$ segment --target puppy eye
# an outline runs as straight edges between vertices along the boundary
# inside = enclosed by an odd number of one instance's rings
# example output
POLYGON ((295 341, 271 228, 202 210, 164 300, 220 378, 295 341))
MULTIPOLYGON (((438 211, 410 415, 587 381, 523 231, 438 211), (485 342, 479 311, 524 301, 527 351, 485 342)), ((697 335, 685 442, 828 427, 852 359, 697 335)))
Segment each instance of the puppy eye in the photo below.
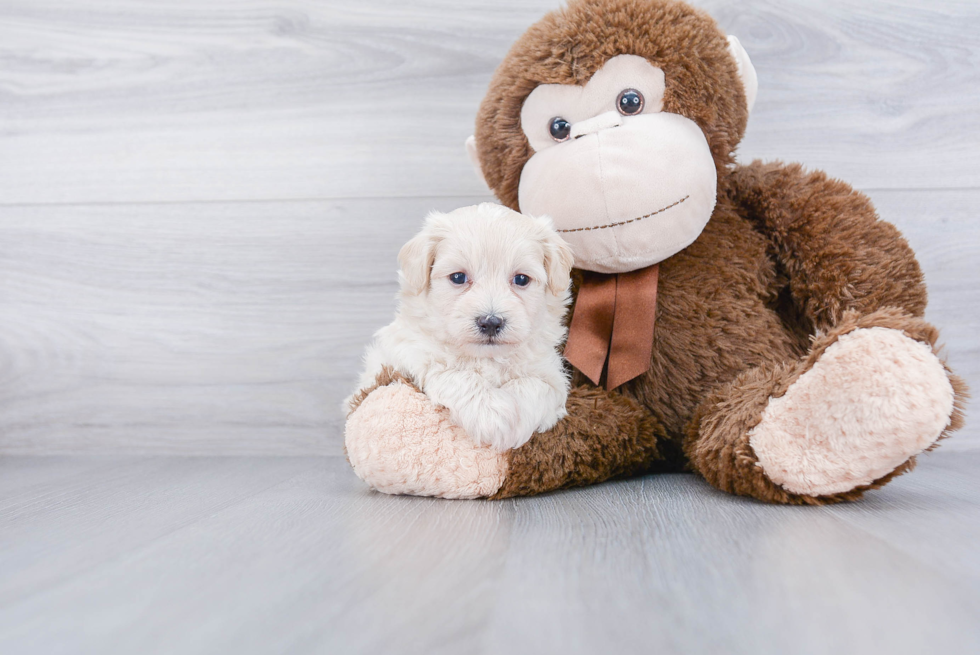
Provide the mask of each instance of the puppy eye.
POLYGON ((644 104, 644 99, 641 93, 633 88, 621 91, 617 99, 617 108, 620 113, 624 115, 635 115, 642 111, 644 104))
POLYGON ((451 282, 456 285, 461 285, 467 282, 467 277, 465 273, 461 272, 454 272, 449 277, 451 282))
POLYGON ((571 125, 568 121, 561 117, 553 117, 549 124, 549 130, 552 137, 555 141, 562 142, 568 140, 570 135, 571 125))
POLYGON ((524 287, 528 285, 530 281, 529 275, 521 274, 517 274, 513 279, 514 284, 520 287, 524 287))

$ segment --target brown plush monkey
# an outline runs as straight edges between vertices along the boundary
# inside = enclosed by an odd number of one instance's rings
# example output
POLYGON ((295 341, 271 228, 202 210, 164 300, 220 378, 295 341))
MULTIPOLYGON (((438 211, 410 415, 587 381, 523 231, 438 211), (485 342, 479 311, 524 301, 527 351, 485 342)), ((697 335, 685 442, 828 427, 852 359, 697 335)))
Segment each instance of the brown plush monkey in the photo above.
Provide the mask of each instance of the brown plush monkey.
POLYGON ((915 456, 961 425, 965 386, 936 355, 937 330, 922 320, 927 298, 922 274, 909 246, 893 226, 878 219, 868 199, 842 182, 783 163, 735 165, 733 153, 742 136, 757 86, 750 61, 736 39, 726 38, 709 16, 676 0, 575 0, 528 29, 498 68, 478 114, 476 136, 468 145, 486 181, 504 204, 529 214, 549 214, 576 252, 575 296, 566 357, 575 368, 567 418, 515 451, 499 453, 475 446, 405 379, 389 374, 361 393, 347 424, 346 447, 355 472, 381 491, 450 497, 510 497, 654 471, 693 470, 719 489, 771 502, 818 504, 854 499, 913 467, 915 456))

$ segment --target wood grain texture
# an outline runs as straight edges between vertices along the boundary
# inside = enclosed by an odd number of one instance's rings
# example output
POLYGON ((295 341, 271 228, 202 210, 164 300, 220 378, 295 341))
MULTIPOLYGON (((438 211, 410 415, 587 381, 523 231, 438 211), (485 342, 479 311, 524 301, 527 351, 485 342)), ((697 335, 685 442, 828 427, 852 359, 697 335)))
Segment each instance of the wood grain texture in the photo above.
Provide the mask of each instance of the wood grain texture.
MULTIPOLYGON (((341 402, 356 380, 361 354, 372 333, 392 319, 396 287, 396 253, 431 209, 445 210, 479 200, 434 198, 287 202, 5 207, 0 210, 0 277, 5 291, 0 299, 0 412, 0 453, 116 452, 194 454, 340 454, 341 402)), ((980 191, 877 191, 872 195, 882 215, 898 224, 919 253, 930 287, 929 319, 942 329, 951 365, 980 390, 980 291, 974 281, 980 250, 980 230, 974 218, 980 191)), ((973 422, 948 445, 980 445, 973 422)))
MULTIPOLYGON (((514 39, 558 0, 511 0, 489 3, 430 0, 408 4, 383 0, 348 3, 305 0, 263 0, 155 3, 144 0, 121 0, 81 5, 58 0, 7 0, 0 9, 0 204, 476 195, 483 192, 463 153, 462 142, 472 131, 476 110, 491 74, 514 39)), ((975 187, 980 181, 980 5, 971 0, 767 1, 700 1, 728 32, 739 35, 756 64, 762 89, 742 151, 744 158, 765 157, 803 161, 866 188, 975 187)))
POLYGON ((4 288, 0 309, 0 453, 119 451, 213 454, 340 453, 341 400, 353 390, 364 345, 393 315, 398 249, 420 226, 427 211, 455 208, 455 199, 352 200, 348 201, 3 208, 0 224, 0 275, 4 288))
MULTIPOLYGON (((915 251, 926 278, 929 302, 925 317, 940 328, 945 355, 952 368, 967 381, 975 396, 980 392, 980 285, 978 259, 980 247, 980 223, 977 219, 980 191, 873 191, 869 193, 881 217, 897 225, 915 251)), ((967 425, 956 440, 962 445, 980 445, 980 429, 968 408, 967 425)))
MULTIPOLYGON (((556 2, 463 3, 431 0, 409 5, 372 0, 354 4, 271 0, 156 4, 140 0, 117 0, 86 7, 56 0, 14 0, 0 5, 0 414, 0 453, 111 452, 209 454, 340 453, 340 401, 348 392, 369 334, 391 319, 395 253, 430 208, 447 210, 486 198, 460 148, 492 71, 515 37, 556 2)), ((979 245, 974 209, 980 199, 977 61, 980 7, 971 2, 916 3, 712 2, 702 4, 753 53, 763 89, 740 156, 797 159, 870 189, 884 216, 904 230, 923 261, 931 291, 929 318, 942 329, 952 365, 980 390, 980 300, 974 265, 979 245)), ((980 444, 980 434, 971 428, 947 447, 980 444)))
POLYGON ((980 452, 939 452, 925 456, 919 470, 854 505, 812 508, 770 506, 716 492, 691 474, 658 475, 534 498, 503 501, 448 501, 387 496, 367 491, 341 458, 0 458, 0 480, 27 468, 40 479, 31 490, 0 494, 0 650, 4 653, 437 653, 828 653, 975 653, 980 647, 980 561, 975 545, 980 537, 980 452))

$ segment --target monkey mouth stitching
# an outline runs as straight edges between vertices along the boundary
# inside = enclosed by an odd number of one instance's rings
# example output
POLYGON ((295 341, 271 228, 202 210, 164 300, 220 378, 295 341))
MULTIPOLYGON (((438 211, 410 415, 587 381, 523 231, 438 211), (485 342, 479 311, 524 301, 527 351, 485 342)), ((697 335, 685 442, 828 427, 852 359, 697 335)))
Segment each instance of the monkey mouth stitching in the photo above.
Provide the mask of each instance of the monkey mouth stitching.
POLYGON ((660 214, 686 201, 690 196, 688 195, 673 203, 660 209, 642 216, 627 220, 603 225, 570 229, 557 229, 556 231, 560 233, 566 233, 584 231, 598 230, 616 227, 640 221, 647 218, 660 214))

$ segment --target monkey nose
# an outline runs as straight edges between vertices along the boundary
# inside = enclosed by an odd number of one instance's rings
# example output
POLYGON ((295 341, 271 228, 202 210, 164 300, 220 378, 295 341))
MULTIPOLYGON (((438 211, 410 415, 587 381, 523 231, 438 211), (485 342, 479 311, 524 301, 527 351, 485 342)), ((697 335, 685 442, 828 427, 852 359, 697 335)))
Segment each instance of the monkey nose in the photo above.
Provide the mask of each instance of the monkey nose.
POLYGON ((621 114, 617 110, 612 110, 589 119, 574 123, 571 128, 570 136, 575 139, 606 129, 621 126, 623 122, 621 114))
POLYGON ((502 330, 505 323, 504 319, 496 315, 487 315, 476 318, 476 323, 481 333, 491 337, 495 336, 502 330))

